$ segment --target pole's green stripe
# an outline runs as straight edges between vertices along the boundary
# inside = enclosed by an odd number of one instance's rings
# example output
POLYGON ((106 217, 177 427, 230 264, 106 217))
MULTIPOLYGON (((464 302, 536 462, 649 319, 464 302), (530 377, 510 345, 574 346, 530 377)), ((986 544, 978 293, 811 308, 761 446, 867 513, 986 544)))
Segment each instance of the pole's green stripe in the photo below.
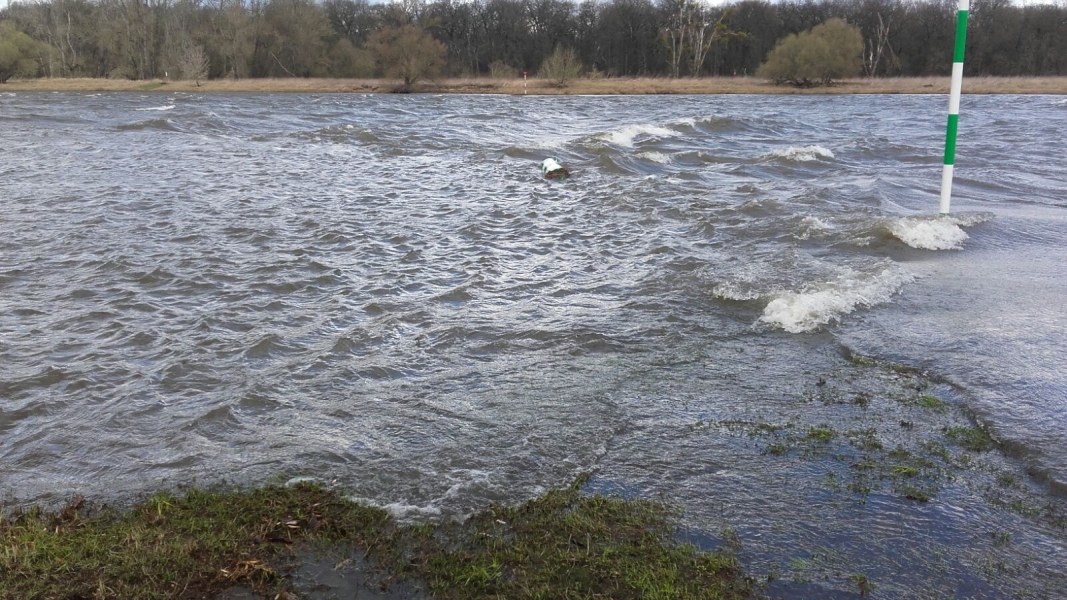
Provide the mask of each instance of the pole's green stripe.
POLYGON ((945 165, 953 165, 954 161, 958 124, 958 115, 951 113, 948 117, 944 162, 945 165))
POLYGON ((960 10, 958 14, 953 63, 964 63, 964 57, 968 11, 960 10))

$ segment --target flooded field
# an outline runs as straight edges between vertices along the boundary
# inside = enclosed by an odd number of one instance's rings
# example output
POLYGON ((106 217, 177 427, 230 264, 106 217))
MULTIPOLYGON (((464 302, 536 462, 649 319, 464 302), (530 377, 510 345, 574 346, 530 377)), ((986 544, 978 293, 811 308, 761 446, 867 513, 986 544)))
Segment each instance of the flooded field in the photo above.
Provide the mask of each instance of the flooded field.
POLYGON ((939 96, 785 97, 768 96, 580 97, 0 93, 0 492, 5 503, 57 502, 76 493, 122 501, 164 486, 315 478, 412 520, 460 518, 492 502, 519 503, 591 470, 589 489, 664 500, 681 508, 687 539, 705 547, 733 546, 749 572, 778 597, 1058 598, 1066 588, 1067 378, 1067 198, 1061 184, 1066 161, 1052 131, 1067 130, 1067 99, 1045 96, 968 96, 963 102, 952 217, 936 218, 946 100, 939 96), (552 155, 575 173, 566 183, 542 180, 537 163, 552 155))

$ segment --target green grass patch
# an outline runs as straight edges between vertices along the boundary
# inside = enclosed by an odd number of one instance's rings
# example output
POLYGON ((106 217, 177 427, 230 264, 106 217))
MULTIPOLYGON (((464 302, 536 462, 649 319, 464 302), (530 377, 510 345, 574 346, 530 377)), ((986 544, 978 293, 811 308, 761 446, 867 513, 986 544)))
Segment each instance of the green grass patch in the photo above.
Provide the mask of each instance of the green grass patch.
POLYGON ((879 363, 874 359, 853 353, 849 353, 848 360, 854 365, 862 367, 872 367, 877 365, 879 363))
POLYGON ((898 401, 905 406, 911 406, 941 412, 947 410, 950 405, 936 396, 929 394, 919 394, 915 395, 898 397, 898 401))
POLYGON ((1002 472, 997 475, 997 482, 1000 486, 1005 487, 1015 487, 1018 483, 1016 478, 1014 474, 1007 472, 1002 472))
POLYGON ((138 87, 139 90, 148 91, 156 90, 161 88, 165 86, 167 82, 153 82, 140 85, 138 87))
POLYGON ((730 553, 697 551, 693 546, 677 543, 668 508, 655 502, 583 495, 579 490, 584 479, 564 489, 552 491, 519 507, 494 506, 463 523, 399 525, 385 511, 348 501, 336 493, 310 484, 225 492, 193 491, 183 496, 161 493, 121 514, 105 510, 89 516, 80 501, 59 512, 50 514, 35 509, 0 520, 0 598, 7 600, 30 598, 122 598, 155 599, 209 596, 232 585, 244 585, 271 595, 288 589, 282 565, 294 549, 311 545, 362 553, 382 570, 383 580, 420 579, 434 598, 577 598, 581 597, 722 599, 749 597, 751 585, 730 553))
POLYGON ((873 452, 882 450, 885 446, 877 436, 877 431, 873 428, 869 428, 864 430, 853 430, 846 433, 849 443, 858 450, 865 452, 873 452))
POLYGON ((744 432, 750 437, 757 437, 771 435, 777 435, 786 430, 793 427, 792 423, 781 425, 745 420, 732 419, 718 421, 718 424, 730 431, 739 431, 744 432))
POLYGON ((806 437, 807 440, 819 443, 826 444, 832 441, 836 437, 836 433, 830 426, 820 425, 821 426, 809 428, 806 437))
POLYGON ((947 438, 955 444, 967 450, 975 452, 983 452, 992 450, 997 448, 998 444, 987 432, 980 428, 963 426, 945 428, 944 432, 947 438))
POLYGON ((918 476, 920 474, 920 470, 914 466, 900 465, 896 465, 891 468, 891 471, 894 476, 905 477, 909 478, 918 476))
POLYGON ((915 486, 906 485, 900 487, 898 491, 905 498, 911 500, 925 503, 930 501, 932 495, 931 491, 915 486))
POLYGON ((767 447, 764 452, 769 455, 774 456, 783 456, 788 455, 791 449, 790 445, 785 443, 774 443, 767 447))
POLYGON ((853 574, 850 578, 857 586, 861 596, 867 596, 874 590, 874 586, 867 577, 865 574, 853 574))

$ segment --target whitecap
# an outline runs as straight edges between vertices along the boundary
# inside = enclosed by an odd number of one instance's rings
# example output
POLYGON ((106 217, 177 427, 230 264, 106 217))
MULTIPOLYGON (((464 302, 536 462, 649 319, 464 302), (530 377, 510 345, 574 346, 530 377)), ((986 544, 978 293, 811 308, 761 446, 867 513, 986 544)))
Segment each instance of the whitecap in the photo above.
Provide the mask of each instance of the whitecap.
POLYGON ((631 125, 618 130, 604 133, 597 136, 597 138, 622 147, 633 147, 635 139, 639 136, 645 136, 657 138, 669 137, 673 137, 681 135, 679 131, 660 126, 643 124, 641 125, 631 125))
POLYGON ((672 160, 670 156, 659 152, 652 151, 648 152, 642 152, 638 154, 638 157, 662 164, 668 164, 672 162, 672 160))
POLYGON ((733 283, 722 283, 714 286, 712 290, 712 295, 721 299, 741 302, 745 301, 758 300, 762 295, 757 291, 751 288, 747 289, 733 283))
POLYGON ((822 230, 830 230, 834 229, 834 226, 824 221, 817 217, 808 215, 802 219, 801 224, 811 229, 822 230))
POLYGON ((531 143, 532 148, 540 150, 557 150, 562 148, 571 140, 559 138, 543 138, 541 139, 533 140, 531 143))
POLYGON ((962 249, 962 244, 970 237, 961 227, 969 227, 990 219, 988 214, 976 213, 963 215, 948 215, 936 217, 905 217, 893 219, 888 223, 889 232, 895 237, 912 248, 931 250, 939 250, 962 249))
POLYGON ((802 162, 809 162, 821 159, 834 159, 835 157, 831 150, 818 145, 809 145, 807 146, 791 146, 787 148, 776 150, 763 157, 766 158, 780 158, 791 161, 802 162))
POLYGON ((801 240, 807 240, 814 234, 819 232, 828 231, 835 229, 833 225, 829 224, 814 216, 805 216, 800 223, 801 231, 794 236, 801 240))
POLYGON ((812 331, 854 311, 857 307, 869 307, 887 302, 904 285, 912 281, 914 276, 898 267, 889 267, 874 275, 852 273, 841 276, 837 280, 820 285, 814 285, 802 292, 783 292, 766 305, 760 321, 779 327, 790 333, 800 333, 812 331))
POLYGON ((167 105, 163 106, 153 107, 139 108, 133 110, 137 111, 168 111, 174 109, 176 105, 167 105))

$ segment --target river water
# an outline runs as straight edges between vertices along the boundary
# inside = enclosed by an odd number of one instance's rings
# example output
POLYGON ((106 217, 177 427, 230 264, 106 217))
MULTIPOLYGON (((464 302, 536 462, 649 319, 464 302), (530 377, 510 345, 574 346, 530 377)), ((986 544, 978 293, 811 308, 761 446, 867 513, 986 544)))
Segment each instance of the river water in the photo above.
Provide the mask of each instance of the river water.
POLYGON ((1043 96, 964 97, 952 217, 936 218, 946 99, 940 96, 491 97, 467 96, 0 93, 0 493, 10 503, 54 501, 76 493, 122 499, 163 486, 310 477, 345 488, 408 519, 458 517, 493 501, 518 502, 592 469, 596 489, 667 499, 684 507, 698 542, 738 536, 753 575, 794 573, 775 593, 800 597, 847 597, 847 576, 816 576, 802 561, 862 562, 883 597, 1058 597, 1066 556, 1063 530, 998 513, 973 499, 918 503, 890 496, 863 504, 813 501, 818 485, 797 483, 812 468, 783 465, 702 424, 754 415, 816 423, 842 416, 788 403, 849 367, 852 353, 926 369, 941 382, 937 392, 1007 445, 1008 461, 1050 502, 1058 502, 1067 483, 1067 197, 1061 132, 1067 131, 1067 98, 1043 96), (997 571, 975 565, 989 518, 1014 537, 1000 552, 1025 557, 997 571), (543 180, 537 164, 552 155, 575 172, 565 183, 543 180), (946 559, 908 550, 928 543, 960 551, 946 559))

